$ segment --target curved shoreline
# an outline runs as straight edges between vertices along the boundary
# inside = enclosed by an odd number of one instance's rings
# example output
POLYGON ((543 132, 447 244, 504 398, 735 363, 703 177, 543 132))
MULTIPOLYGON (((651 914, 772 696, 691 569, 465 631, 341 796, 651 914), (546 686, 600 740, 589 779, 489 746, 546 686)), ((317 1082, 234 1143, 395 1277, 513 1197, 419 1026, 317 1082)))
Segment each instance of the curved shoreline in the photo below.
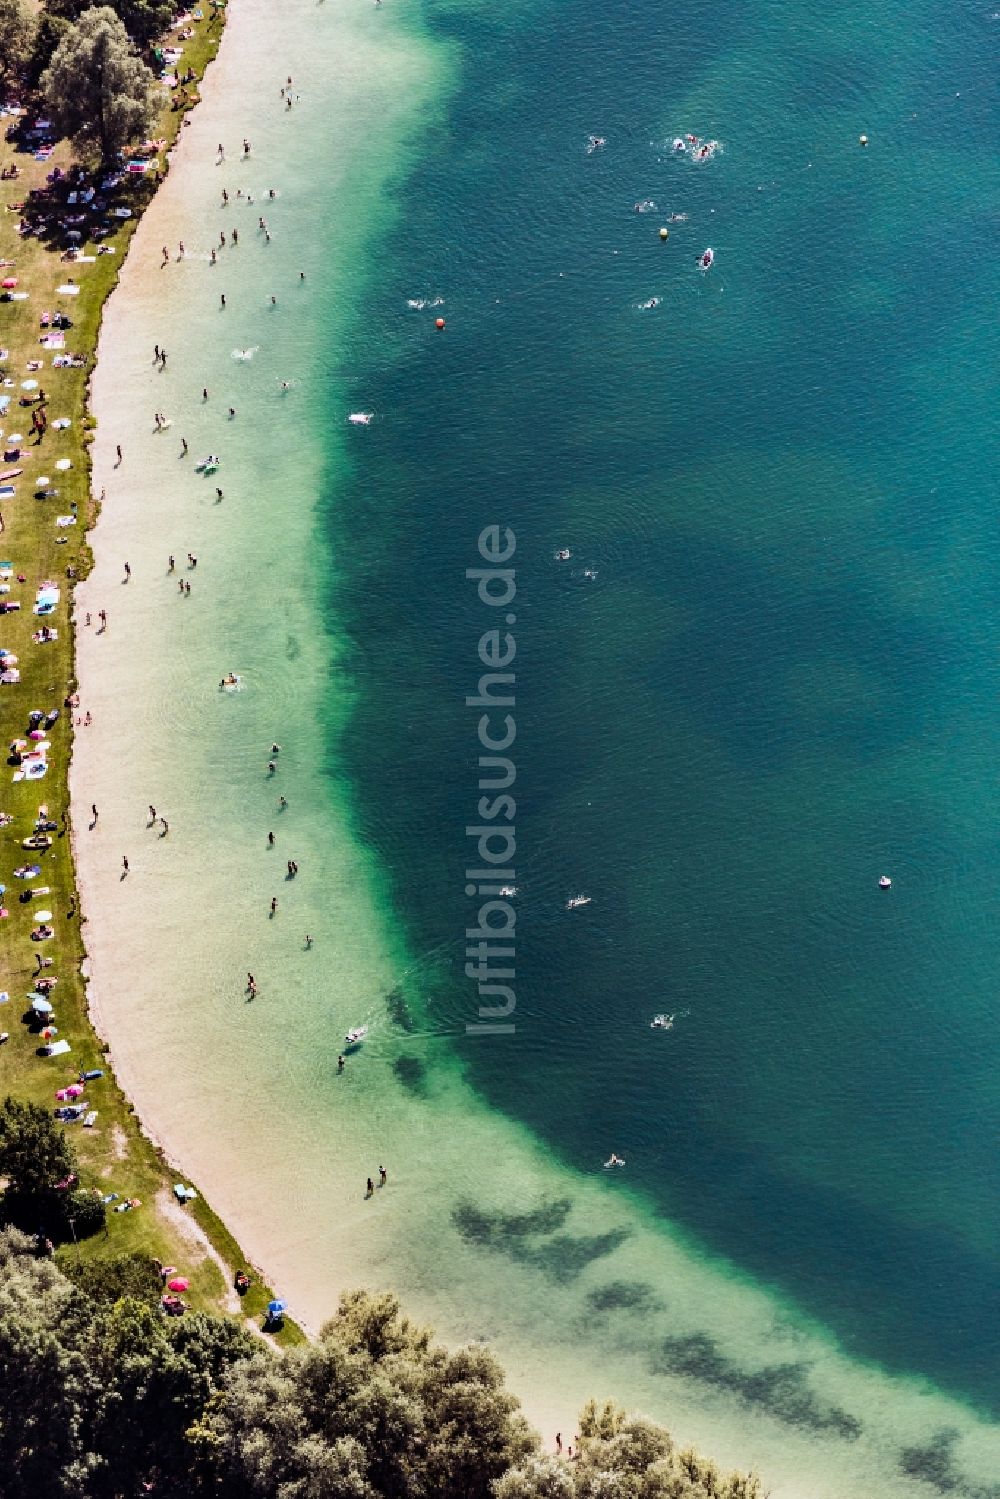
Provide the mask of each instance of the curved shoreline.
MULTIPOLYGON (((21 451, 18 490, 5 500, 4 546, 29 587, 45 575, 62 583, 63 598, 56 606, 57 639, 44 649, 44 665, 20 636, 33 625, 30 611, 7 620, 6 638, 23 650, 24 681, 5 688, 5 703, 13 724, 39 699, 61 705, 61 719, 51 731, 52 769, 44 788, 26 783, 8 793, 12 839, 21 839, 20 821, 43 795, 50 818, 62 820, 62 828, 43 861, 56 913, 52 957, 58 962, 58 1026, 72 1047, 71 1071, 98 1068, 91 1092, 95 1128, 73 1137, 84 1180, 118 1188, 117 1196, 144 1198, 144 1213, 108 1219, 109 1239, 120 1252, 141 1246, 171 1260, 182 1255, 192 1280, 191 1305, 232 1309, 230 1281, 243 1253, 202 1196, 179 1217, 169 1191, 173 1164, 161 1144, 145 1131, 108 1061, 99 1016, 90 1012, 87 992, 90 963, 76 853, 79 801, 69 801, 70 765, 90 717, 74 719, 78 634, 73 618, 76 591, 93 562, 88 532, 99 506, 90 482, 94 422, 90 402, 97 346, 107 304, 118 285, 138 227, 170 169, 172 151, 195 105, 224 31, 225 5, 184 21, 190 34, 180 39, 193 86, 173 94, 157 86, 158 106, 150 134, 165 141, 154 178, 122 177, 109 202, 129 205, 117 222, 104 209, 101 254, 88 234, 77 244, 79 260, 67 264, 58 225, 67 208, 58 195, 45 196, 51 169, 77 166, 65 141, 41 165, 19 141, 18 176, 4 178, 4 193, 23 200, 22 218, 37 227, 19 235, 20 223, 5 215, 4 251, 26 297, 4 328, 12 376, 27 357, 30 369, 47 365, 38 355, 39 316, 45 304, 73 317, 66 342, 48 345, 80 356, 76 366, 42 376, 55 416, 70 418, 21 451), (52 517, 31 498, 35 475, 56 463, 61 508, 84 522, 77 530, 57 532, 64 549, 53 546, 52 517)), ((4 1049, 6 1092, 47 1104, 66 1064, 36 1058, 37 1034, 18 1026, 4 1049)), ((4 986, 11 992, 34 986, 20 942, 28 908, 18 904, 3 927, 4 986)), ((265 1284, 256 1284, 240 1308, 254 1318, 270 1294, 265 1284)), ((5 434, 27 422, 27 414, 12 406, 2 423, 5 434)), ((101 1240, 79 1245, 78 1254, 99 1256, 101 1240)), ((18 863, 16 841, 7 851, 8 864, 18 863)), ((290 1342, 301 1335, 290 1325, 290 1342)))
MULTIPOLYGON (((313 1023, 309 1008, 304 1002, 300 1004, 294 990, 304 972, 299 959, 290 970, 293 979, 277 994, 282 1006, 256 1006, 253 1012, 237 1012, 231 1006, 236 1002, 230 994, 229 1009, 222 1003, 217 1003, 217 997, 212 991, 214 983, 231 983, 232 973, 238 970, 239 946, 219 940, 217 952, 192 941, 189 961, 199 966, 199 975, 206 992, 202 1007, 209 1017, 204 1025, 205 1016, 191 1017, 183 1011, 183 1028, 180 1021, 172 1028, 168 1017, 153 1016, 154 1008, 162 1009, 170 995, 164 993, 169 984, 168 974, 176 974, 176 966, 164 965, 158 982, 156 973, 138 975, 130 993, 119 996, 116 1002, 120 1012, 117 1020, 108 1018, 108 1029, 116 1035, 116 1045, 120 1043, 117 1063, 131 1093, 139 1100, 148 1119, 156 1118, 163 1138, 181 1142, 177 1148, 181 1158, 202 1159, 217 1176, 224 1199, 227 1221, 246 1228, 248 1236, 253 1233, 256 1242, 270 1241, 275 1257, 274 1262, 286 1277, 282 1282, 283 1294, 287 1285, 293 1285, 297 1296, 294 1304, 317 1308, 316 1319, 322 1320, 324 1300, 335 1295, 337 1276, 355 1277, 356 1268, 344 1269, 348 1265, 355 1267, 361 1262, 366 1274, 391 1278, 400 1265, 400 1258, 385 1230, 381 1228, 382 1237, 378 1236, 380 1230, 365 1224, 364 1253, 359 1253, 354 1236, 355 1231, 360 1235, 360 1220, 354 1201, 348 1202, 352 1175, 357 1172, 356 1160, 361 1158, 357 1139, 367 1125, 352 1115, 350 1135, 345 1129, 343 1138, 338 1137, 335 1127, 337 1116, 334 1103, 328 1099, 329 1079, 323 1076, 318 1065, 315 1074, 303 1073, 296 1075, 296 1083, 301 1089, 301 1105, 296 1108, 297 1118, 280 1120, 289 1139, 279 1141, 268 1134, 267 1123, 279 1116, 279 1109, 260 1096, 269 1079, 269 1070, 253 1052, 253 1047, 267 1051, 274 1057, 276 1066, 284 1065, 284 1058, 281 1054, 286 1028, 313 1023), (332 1227, 320 1219, 320 1214, 312 1200, 306 1202, 298 1195, 300 1184, 289 1185, 285 1178, 294 1166, 296 1155, 308 1156, 310 1161, 316 1160, 315 1143, 310 1137, 316 1129, 327 1129, 329 1140, 334 1141, 345 1152, 353 1152, 352 1158, 347 1164, 318 1161, 316 1176, 309 1182, 309 1197, 335 1203, 343 1219, 332 1227), (196 1086, 181 1075, 189 1050, 197 1051, 207 1045, 225 1046, 228 1051, 226 1066, 220 1065, 214 1073, 204 1075, 196 1086), (276 1215, 280 1213, 280 1221, 268 1223, 261 1222, 259 1179, 261 1170, 282 1177, 282 1190, 268 1196, 268 1205, 276 1215), (159 1069, 158 1077, 147 1076, 140 1081, 136 1047, 144 1042, 162 1047, 165 1059, 159 1069), (230 1128, 231 1114, 227 1116, 227 1110, 235 1111, 245 1139, 245 1157, 241 1162, 222 1137, 222 1127, 230 1128), (150 1014, 148 1027, 137 1027, 125 1010, 148 1007, 150 1014), (228 1026, 245 1031, 244 1040, 231 1040, 226 1033, 228 1026), (318 1264, 326 1266, 322 1286, 317 1286, 313 1268, 318 1264), (208 1142, 195 1138, 200 1129, 203 1138, 206 1133, 213 1136, 208 1142), (305 1096, 306 1084, 314 1088, 314 1096, 305 1096), (247 1158, 256 1167, 256 1171, 247 1172, 247 1158), (302 1238, 292 1245, 288 1241, 295 1234, 302 1238), (176 1095, 168 1099, 163 1096, 165 1089, 176 1095), (324 1116, 323 1109, 328 1103, 330 1112, 324 1116), (198 1124, 194 1123, 193 1112, 197 1110, 198 1124), (176 1031, 184 1029, 183 1036, 177 1036, 176 1031), (223 970, 229 977, 219 979, 223 970), (171 1069, 178 1069, 172 1079, 171 1069), (212 1132, 220 1131, 217 1139, 212 1132)), ((211 685, 206 685, 192 677, 187 657, 181 657, 181 663, 164 670, 162 682, 158 680, 149 705, 144 704, 136 710, 141 714, 148 712, 151 718, 171 710, 171 694, 183 693, 196 701, 182 725, 189 735, 197 730, 200 723, 210 726, 206 738, 233 755, 233 780, 245 770, 239 746, 232 748, 237 731, 232 725, 241 724, 241 738, 253 738, 254 745, 265 741, 259 737, 268 723, 258 705, 264 694, 255 690, 260 687, 274 692, 278 709, 288 713, 294 696, 285 693, 283 684, 265 675, 254 658, 247 669, 242 658, 232 663, 240 671, 247 670, 250 690, 242 699, 228 700, 224 705, 210 689, 218 677, 218 671, 213 669, 211 685)), ((543 1151, 529 1147, 520 1151, 526 1144, 523 1132, 501 1130, 472 1109, 466 1095, 458 1096, 456 1089, 453 1118, 464 1108, 463 1122, 470 1125, 465 1148, 474 1156, 478 1147, 484 1151, 501 1139, 508 1145, 514 1140, 520 1153, 515 1157, 513 1145, 510 1153, 509 1178, 497 1186, 495 1208, 498 1220, 502 1225, 504 1213, 510 1213, 510 1205, 522 1193, 532 1202, 545 1199, 545 1194, 557 1192, 571 1177, 559 1175, 543 1157, 543 1151)), ((522 1389, 534 1390, 535 1399, 528 1396, 527 1407, 545 1429, 549 1426, 553 1409, 551 1401, 562 1400, 566 1391, 575 1387, 565 1372, 565 1360, 561 1361, 559 1374, 546 1383, 546 1371, 537 1357, 533 1361, 526 1359, 520 1366, 515 1360, 511 1369, 512 1381, 522 1389)), ((419 1183, 411 1180, 399 1182, 398 1200, 402 1209, 397 1222, 405 1234, 413 1233, 420 1243, 422 1252, 421 1273, 426 1275, 430 1265, 446 1263, 450 1245, 443 1234, 439 1245, 431 1237, 424 1218, 420 1216, 421 1209, 420 1196, 423 1189, 419 1183), (438 1248, 440 1252, 435 1260, 434 1250, 438 1248)), ((224 891, 225 909, 228 920, 235 925, 252 918, 256 921, 260 915, 260 896, 266 892, 257 880, 256 863, 247 866, 246 883, 253 884, 252 899, 244 903, 243 892, 234 885, 240 868, 238 859, 219 862, 222 875, 227 883, 224 891), (231 874, 234 882, 231 889, 228 882, 231 874)), ((454 1322, 449 1332, 457 1331, 458 1335, 510 1337, 510 1325, 501 1325, 493 1304, 485 1296, 483 1306, 465 1305, 454 1308, 454 1322)), ((233 552, 224 571, 230 585, 247 586, 254 575, 253 569, 260 566, 251 540, 231 537, 233 552)), ((164 904, 189 898, 182 871, 171 848, 159 851, 171 858, 159 858, 155 868, 156 879, 161 882, 162 894, 158 893, 164 904)), ((370 1152, 382 1148, 382 1136, 393 1138, 389 1131, 395 1126, 399 1139, 403 1137, 417 1115, 416 1107, 397 1118, 388 1118, 389 1105, 380 1100, 379 1105, 386 1111, 378 1119, 379 1130, 383 1133, 377 1137, 373 1131, 362 1135, 364 1149, 370 1152)), ((213 798, 222 796, 225 790, 224 778, 213 776, 213 767, 199 764, 191 769, 206 777, 208 783, 204 796, 200 793, 187 804, 193 814, 200 817, 211 816, 213 798)), ((171 615, 169 626, 165 623, 166 616, 157 614, 155 623, 151 612, 136 616, 136 632, 162 629, 162 649, 166 653, 181 636, 170 632, 187 629, 187 625, 177 625, 171 615)), ((597 1222, 613 1233, 617 1225, 613 1215, 626 1209, 617 1205, 608 1214, 607 1220, 601 1215, 609 1210, 595 1206, 599 1195, 591 1190, 591 1183, 577 1183, 574 1178, 574 1189, 579 1188, 581 1200, 594 1208, 593 1218, 585 1225, 589 1231, 597 1222)), ((136 486, 136 504, 148 505, 149 526, 154 529, 173 513, 166 504, 160 509, 156 486, 143 483, 136 486)), ((671 1396, 675 1395, 684 1420, 690 1423, 700 1420, 703 1428, 716 1419, 723 1425, 732 1418, 715 1410, 700 1413, 692 1409, 694 1405, 689 1389, 685 1406, 683 1394, 671 1387, 671 1396)), ((381 954, 360 956, 351 952, 350 957, 358 962, 358 970, 370 981, 375 992, 383 975, 391 971, 392 963, 388 957, 383 964, 379 961, 381 954)), ((335 1026, 341 1025, 345 1019, 342 1008, 357 1006, 368 991, 362 985, 336 994, 330 1004, 329 1013, 335 1026)), ((110 921, 111 913, 120 902, 113 897, 117 881, 114 874, 101 874, 101 882, 95 882, 93 899, 106 913, 105 919, 110 921)), ((523 1266, 504 1266, 496 1272, 497 1280, 524 1290, 526 1302, 533 1289, 531 1278, 523 1266)), ((378 892, 378 873, 362 861, 351 866, 364 890, 364 900, 359 900, 358 907, 364 906, 369 897, 378 892)), ((117 536, 128 534, 130 550, 124 554, 134 557, 131 541, 140 539, 135 531, 124 533, 114 529, 114 518, 110 504, 103 517, 108 524, 107 541, 101 540, 102 551, 107 554, 117 536)), ((166 943, 186 941, 187 931, 183 925, 173 925, 165 919, 160 927, 144 929, 156 932, 158 939, 166 943)), ((422 1115, 425 1125, 428 1117, 439 1129, 447 1120, 450 1104, 448 1085, 442 1085, 438 1101, 442 1105, 436 1112, 427 1111, 422 1115)), ((133 381, 137 384, 147 376, 144 353, 138 353, 126 367, 123 385, 133 381)), ((554 1320, 572 1326, 572 1310, 568 1297, 562 1298, 558 1287, 551 1295, 555 1307, 554 1320)), ((134 881, 135 889, 141 888, 140 883, 147 870, 154 872, 153 855, 145 848, 135 867, 138 878, 134 881)), ((310 738, 318 723, 310 716, 293 719, 297 736, 303 739, 310 738)), ((433 1286, 426 1283, 420 1288, 429 1307, 435 1296, 447 1294, 439 1274, 433 1286)), ((109 972, 115 972, 117 955, 114 951, 115 933, 112 929, 109 948, 99 963, 109 972)), ((146 793, 160 800, 160 790, 152 786, 147 793, 136 781, 130 788, 134 807, 146 793)), ((466 1281, 456 1280, 455 1296, 459 1299, 478 1284, 475 1276, 471 1271, 466 1281)), ((150 775, 163 775, 163 784, 174 784, 170 779, 174 767, 152 766, 150 775)), ((99 980, 92 990, 96 1017, 102 1015, 102 998, 99 980)), ((196 911, 197 917, 211 920, 215 912, 204 898, 196 911)), ((279 610, 287 604, 279 579, 269 584, 276 592, 279 610)), ((711 1275, 706 1266, 699 1288, 708 1300, 711 1275)), ((106 787, 117 789, 118 778, 112 766, 107 772, 106 787)), ((201 629, 197 644, 204 646, 205 627, 193 625, 184 639, 190 639, 196 628, 201 629)), ((118 579, 107 573, 102 580, 95 578, 93 585, 94 590, 118 579)), ((165 199, 160 199, 164 222, 170 222, 171 205, 165 199)), ((211 565, 210 555, 202 554, 202 571, 195 582, 199 588, 207 565, 211 565)), ((760 1320, 762 1343, 766 1327, 765 1314, 758 1305, 754 1313, 760 1320)), ((192 299, 201 295, 201 282, 195 282, 192 267, 191 292, 192 299)), ((577 1381, 592 1378, 590 1369, 581 1370, 577 1366, 574 1376, 577 1381)), ((141 310, 144 294, 138 283, 142 274, 136 269, 137 299, 141 310)), ((847 1383, 847 1377, 843 1368, 834 1369, 833 1380, 847 1383)), ((677 1266, 679 1275, 684 1267, 684 1256, 679 1253, 670 1263, 677 1266)), ((243 341, 243 329, 248 324, 239 324, 240 332, 234 331, 231 341, 243 341)), ((177 730, 181 725, 181 718, 175 717, 170 720, 171 729, 177 730)), ((218 663, 219 670, 231 669, 230 661, 224 659, 218 663)), ((227 654, 231 654, 232 638, 224 636, 227 654)), ((867 1371, 874 1390, 877 1383, 875 1373, 867 1371)), ((281 658, 276 654, 268 660, 270 668, 281 658)), ((113 675, 106 660, 103 671, 106 677, 113 675)), ((135 398, 149 406, 149 396, 143 395, 135 398)), ((151 242, 155 250, 157 238, 150 226, 151 242)), ((164 550, 166 543, 156 540, 157 552, 164 550)), ((201 310, 206 317, 207 299, 202 298, 201 310)), ((130 878, 127 898, 132 899, 133 882, 130 878)), ((322 371, 323 365, 318 361, 309 369, 322 371)), ((560 1413, 559 1424, 567 1424, 561 1418, 564 1409, 561 1405, 556 1407, 560 1413)), ((79 798, 85 805, 89 797, 82 790, 79 798)), ((174 741, 183 745, 183 734, 177 733, 174 741)), ((297 624, 306 619, 306 614, 295 615, 297 624)), ((309 586, 316 580, 311 572, 305 585, 309 586)), ((132 824, 123 819, 121 829, 131 828, 132 824)), ((318 785, 318 778, 314 777, 308 784, 314 788, 318 785)), ((196 886, 198 892, 204 894, 207 884, 196 886)), ((118 719, 122 737, 128 731, 118 719)), ((286 440, 285 429, 280 429, 280 441, 286 440)), ((706 1406, 711 1407, 716 1397, 704 1401, 706 1406)), ((187 914, 188 927, 193 923, 190 910, 187 914)), ((637 1248, 634 1255, 638 1262, 641 1258, 641 1252, 637 1248)), ((171 496, 171 503, 179 503, 179 496, 171 496)), ((291 755, 295 753, 294 746, 285 746, 291 755)), ((804 1437, 800 1442, 803 1449, 809 1444, 804 1437)), ((156 279, 151 269, 148 274, 151 282, 156 279)), ((262 1257, 270 1264, 270 1251, 262 1257)), ((301 704, 294 703, 295 711, 301 712, 301 704)), ((347 1017, 351 1023, 356 1017, 350 1012, 347 1017)), ((338 884, 336 891, 338 898, 343 894, 338 884)), ((256 940, 260 940, 258 928, 254 928, 256 940)), ((139 339, 139 333, 134 331, 133 342, 139 339)), ((126 683, 131 679, 123 675, 120 680, 126 683)), ((130 595, 129 608, 133 606, 134 598, 130 595)), ((114 436, 109 430, 108 439, 113 442, 114 436)), ((343 955, 339 950, 336 956, 339 962, 343 955)), ((118 856, 117 845, 114 845, 115 860, 118 856)), ((135 838, 141 835, 131 832, 129 836, 135 838)), ((102 791, 98 797, 104 806, 102 791)), ((480 1274, 480 1281, 490 1279, 480 1274)), ((648 1243, 645 1248, 652 1258, 648 1243)), ((397 1186, 394 1173, 393 1190, 397 1186)), ((375 1062, 384 1060, 375 1055, 375 1062)), ((311 680, 304 671, 305 680, 311 680)), ((324 993, 324 1002, 330 997, 324 993)), ((195 453, 203 450, 197 446, 195 453)), ((786 1473, 786 1481, 792 1482, 786 1473)), ((365 933, 372 929, 366 926, 365 933)), ((713 1445, 709 1438, 707 1445, 713 1445)))

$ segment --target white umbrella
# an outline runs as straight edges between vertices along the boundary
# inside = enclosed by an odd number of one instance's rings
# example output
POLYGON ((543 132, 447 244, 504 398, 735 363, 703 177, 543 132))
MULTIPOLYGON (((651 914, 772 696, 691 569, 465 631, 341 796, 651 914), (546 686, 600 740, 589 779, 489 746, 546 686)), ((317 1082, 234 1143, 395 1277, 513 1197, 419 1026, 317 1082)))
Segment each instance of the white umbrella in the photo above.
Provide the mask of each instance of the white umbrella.
POLYGON ((51 920, 53 916, 52 912, 46 909, 42 909, 34 913, 38 922, 45 922, 51 920))
POLYGON ((21 385, 21 389, 30 390, 38 388, 38 381, 33 379, 30 379, 22 381, 21 385))

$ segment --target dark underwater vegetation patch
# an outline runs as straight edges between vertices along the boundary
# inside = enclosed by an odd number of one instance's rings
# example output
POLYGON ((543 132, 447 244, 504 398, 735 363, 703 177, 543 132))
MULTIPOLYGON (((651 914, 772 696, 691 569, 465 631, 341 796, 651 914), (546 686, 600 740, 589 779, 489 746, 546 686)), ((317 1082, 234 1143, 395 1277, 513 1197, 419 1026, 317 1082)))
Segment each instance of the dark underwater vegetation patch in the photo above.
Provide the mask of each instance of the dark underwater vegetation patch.
POLYGON ((619 1228, 597 1235, 574 1235, 561 1231, 572 1209, 572 1200, 563 1197, 524 1214, 487 1213, 470 1203, 459 1204, 453 1211, 452 1219, 461 1236, 468 1242, 502 1252, 517 1263, 533 1265, 549 1278, 560 1283, 567 1283, 577 1278, 589 1264, 613 1252, 631 1234, 629 1229, 619 1228))
POLYGON ((461 1236, 468 1241, 508 1250, 520 1240, 536 1236, 552 1234, 562 1228, 572 1208, 571 1200, 563 1197, 524 1214, 486 1213, 471 1203, 463 1203, 456 1206, 452 1214, 453 1220, 461 1236))
POLYGON ((664 1339, 653 1365, 656 1372, 685 1375, 708 1385, 733 1393, 750 1405, 760 1408, 789 1425, 819 1431, 832 1431, 846 1439, 855 1440, 862 1431, 861 1423, 847 1411, 821 1400, 808 1386, 808 1363, 782 1363, 755 1370, 745 1370, 721 1353, 714 1341, 703 1333, 686 1337, 664 1339))
POLYGON ((402 989, 397 987, 387 993, 385 997, 387 1012, 392 1023, 405 1033, 412 1033, 415 1028, 414 1022, 408 1006, 402 989))
POLYGON ((393 1064, 393 1071, 400 1083, 412 1093, 419 1094, 425 1092, 426 1080, 426 1071, 425 1064, 417 1057, 405 1055, 397 1058, 393 1064))
POLYGON ((587 1301, 595 1312, 629 1311, 643 1313, 653 1313, 663 1310, 663 1304, 654 1291, 653 1287, 643 1282, 612 1281, 591 1290, 587 1296, 587 1301))

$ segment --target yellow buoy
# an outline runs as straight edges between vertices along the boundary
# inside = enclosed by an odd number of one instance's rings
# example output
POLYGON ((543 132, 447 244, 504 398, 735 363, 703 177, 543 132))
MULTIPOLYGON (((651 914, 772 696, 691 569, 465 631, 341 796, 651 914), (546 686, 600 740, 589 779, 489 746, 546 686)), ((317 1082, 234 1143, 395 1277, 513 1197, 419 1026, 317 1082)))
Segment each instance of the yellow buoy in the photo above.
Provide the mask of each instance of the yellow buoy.
POLYGON ((861 134, 859 138, 859 142, 862 147, 866 147, 868 144, 868 138, 866 134, 861 134))
POLYGON ((659 236, 661 241, 665 241, 669 236, 669 230, 665 227, 661 227, 659 231, 659 236))

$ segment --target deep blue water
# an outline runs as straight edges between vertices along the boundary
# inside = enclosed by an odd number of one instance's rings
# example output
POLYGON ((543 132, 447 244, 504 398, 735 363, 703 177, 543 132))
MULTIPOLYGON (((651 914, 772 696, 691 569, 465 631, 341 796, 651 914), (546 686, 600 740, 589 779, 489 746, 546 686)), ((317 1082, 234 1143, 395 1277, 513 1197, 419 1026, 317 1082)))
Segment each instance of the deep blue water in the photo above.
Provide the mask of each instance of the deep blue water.
POLYGON ((399 231, 377 247, 355 398, 380 414, 356 477, 331 500, 328 524, 340 563, 335 610, 350 637, 359 698, 345 748, 363 832, 381 854, 416 955, 408 999, 454 1039, 474 1086, 578 1167, 594 1169, 612 1147, 630 1158, 630 1180, 697 1241, 794 1297, 856 1353, 923 1374, 995 1411, 998 1407, 997 974, 1000 970, 1000 781, 995 266, 997 215, 995 21, 985 5, 765 6, 613 7, 548 1, 508 12, 427 5, 429 27, 455 44, 461 83, 443 117, 428 124, 419 167, 398 184, 399 231), (495 522, 517 533, 517 1013, 513 1038, 465 1037, 477 1000, 462 972, 468 823, 475 821, 475 644, 489 620, 466 579, 481 528, 495 522), (671 137, 689 130, 724 145, 703 167, 669 152, 671 137), (661 1009, 679 1016, 668 1035, 647 1028, 661 1009), (656 232, 671 212, 688 214, 662 245, 656 232), (694 263, 707 244, 718 254, 707 276, 694 263), (441 308, 407 309, 406 299, 437 295, 441 308), (593 904, 567 914, 565 898, 581 890, 593 904))

